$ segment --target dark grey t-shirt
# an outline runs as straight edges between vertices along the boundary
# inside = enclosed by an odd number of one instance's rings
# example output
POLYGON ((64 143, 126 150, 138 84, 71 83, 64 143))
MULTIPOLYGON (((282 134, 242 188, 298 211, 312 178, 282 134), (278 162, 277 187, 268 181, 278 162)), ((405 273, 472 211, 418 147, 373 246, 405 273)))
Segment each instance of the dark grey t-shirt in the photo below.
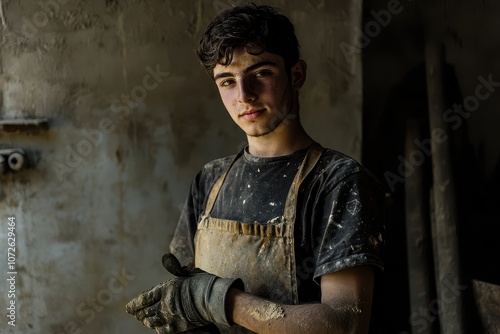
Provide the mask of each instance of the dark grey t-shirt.
MULTIPOLYGON (((384 191, 381 185, 360 165, 352 158, 330 149, 326 149, 313 170, 304 180, 299 191, 295 229, 295 250, 299 298, 299 303, 316 302, 320 301, 321 295, 320 286, 313 281, 323 275, 351 267, 367 264, 383 267, 380 253, 384 234, 384 191)), ((215 217, 246 222, 271 223, 283 215, 286 196, 300 164, 308 149, 304 149, 287 156, 267 158, 254 157, 246 151, 232 166, 218 196, 211 215, 215 217)), ((183 210, 170 248, 183 264, 194 263, 194 237, 198 222, 205 208, 207 197, 213 185, 229 166, 234 156, 230 156, 209 162, 195 177, 183 210)))

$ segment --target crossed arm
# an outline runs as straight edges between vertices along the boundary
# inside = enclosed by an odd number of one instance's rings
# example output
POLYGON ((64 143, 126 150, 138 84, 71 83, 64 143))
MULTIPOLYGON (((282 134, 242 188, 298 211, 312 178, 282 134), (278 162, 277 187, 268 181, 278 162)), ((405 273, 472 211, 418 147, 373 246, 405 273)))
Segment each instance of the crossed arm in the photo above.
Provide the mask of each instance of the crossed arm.
POLYGON ((322 298, 321 303, 297 305, 278 305, 236 289, 230 289, 226 302, 226 311, 230 320, 257 333, 313 333, 317 334, 328 333, 368 333, 371 309, 374 277, 372 266, 360 266, 321 276, 321 284, 322 298))
POLYGON ((197 269, 182 268, 177 259, 170 254, 164 264, 165 268, 178 277, 168 280, 148 291, 144 292, 127 304, 126 309, 147 327, 155 330, 160 334, 178 333, 196 329, 201 326, 217 323, 230 324, 234 323, 258 333, 313 333, 317 334, 346 333, 367 334, 369 326, 374 279, 372 267, 367 265, 342 270, 321 277, 321 288, 322 294, 321 303, 296 305, 280 305, 244 292, 234 287, 242 286, 241 280, 221 278, 197 269))

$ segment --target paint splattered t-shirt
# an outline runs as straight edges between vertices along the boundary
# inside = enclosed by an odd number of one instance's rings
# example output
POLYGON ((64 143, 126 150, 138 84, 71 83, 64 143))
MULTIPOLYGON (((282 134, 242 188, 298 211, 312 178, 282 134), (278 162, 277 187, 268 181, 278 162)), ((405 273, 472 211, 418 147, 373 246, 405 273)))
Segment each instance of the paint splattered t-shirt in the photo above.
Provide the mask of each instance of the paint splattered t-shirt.
MULTIPOLYGON (((295 227, 295 250, 299 299, 299 303, 316 302, 320 300, 321 290, 314 280, 326 274, 351 267, 367 264, 382 268, 381 249, 383 243, 385 194, 382 187, 367 170, 350 157, 330 149, 326 148, 316 166, 301 184, 297 201, 297 209, 295 227)), ((297 171, 307 151, 304 149, 287 156, 265 158, 253 156, 246 150, 235 162, 231 168, 216 200, 211 216, 220 218, 245 222, 271 223, 281 221, 288 192, 297 171)), ((209 162, 195 177, 181 215, 170 249, 182 263, 194 263, 194 237, 198 223, 203 213, 210 190, 215 182, 227 169, 234 157, 230 156, 209 162)))

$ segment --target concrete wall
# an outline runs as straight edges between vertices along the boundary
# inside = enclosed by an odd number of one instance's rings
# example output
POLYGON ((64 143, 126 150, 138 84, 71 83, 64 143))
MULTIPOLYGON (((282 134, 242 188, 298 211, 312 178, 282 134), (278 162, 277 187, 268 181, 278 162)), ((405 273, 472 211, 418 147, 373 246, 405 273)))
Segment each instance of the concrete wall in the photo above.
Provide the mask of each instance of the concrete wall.
MULTIPOLYGON (((215 87, 199 66, 194 51, 200 34, 216 13, 231 3, 226 1, 44 0, 38 1, 2 0, 1 5, 1 119, 47 117, 51 129, 38 134, 0 132, 0 146, 25 148, 34 167, 17 173, 6 173, 0 180, 0 271, 2 279, 0 286, 0 332, 5 333, 133 333, 149 332, 123 310, 125 303, 141 291, 162 281, 167 277, 160 263, 161 256, 166 251, 191 180, 198 169, 208 160, 235 152, 244 145, 244 137, 226 114, 215 87), (15 279, 16 327, 9 326, 6 309, 9 304, 7 277, 8 217, 15 217, 16 250, 15 279)), ((302 115, 306 128, 324 145, 360 158, 361 126, 361 71, 359 53, 347 59, 338 47, 339 41, 350 41, 361 16, 360 1, 339 4, 323 0, 268 2, 283 8, 296 24, 304 58, 309 62, 309 77, 301 96, 302 115)))

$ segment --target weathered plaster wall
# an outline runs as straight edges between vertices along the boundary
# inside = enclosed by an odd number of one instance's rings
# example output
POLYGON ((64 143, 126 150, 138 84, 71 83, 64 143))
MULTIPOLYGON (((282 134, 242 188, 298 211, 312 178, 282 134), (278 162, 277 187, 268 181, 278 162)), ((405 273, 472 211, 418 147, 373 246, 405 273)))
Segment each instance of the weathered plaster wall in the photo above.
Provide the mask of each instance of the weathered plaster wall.
MULTIPOLYGON (((44 0, 38 1, 2 0, 2 10, 0 58, 1 118, 47 117, 50 122, 50 131, 37 135, 0 133, 0 146, 25 148, 36 163, 34 168, 1 177, 0 222, 1 278, 7 273, 7 218, 16 217, 16 327, 7 326, 8 287, 3 278, 0 285, 1 333, 139 333, 142 326, 124 311, 125 303, 141 291, 167 278, 160 264, 161 255, 166 251, 191 180, 203 163, 222 155, 233 154, 244 145, 244 137, 226 114, 215 88, 198 64, 194 52, 200 34, 218 10, 229 7, 230 1, 44 0)), ((340 41, 349 41, 360 19, 360 1, 339 4, 323 0, 268 2, 283 8, 296 24, 304 58, 309 62, 308 81, 301 95, 302 117, 308 130, 322 144, 360 158, 361 124, 361 82, 360 55, 354 55, 348 62, 338 47, 340 41)))

